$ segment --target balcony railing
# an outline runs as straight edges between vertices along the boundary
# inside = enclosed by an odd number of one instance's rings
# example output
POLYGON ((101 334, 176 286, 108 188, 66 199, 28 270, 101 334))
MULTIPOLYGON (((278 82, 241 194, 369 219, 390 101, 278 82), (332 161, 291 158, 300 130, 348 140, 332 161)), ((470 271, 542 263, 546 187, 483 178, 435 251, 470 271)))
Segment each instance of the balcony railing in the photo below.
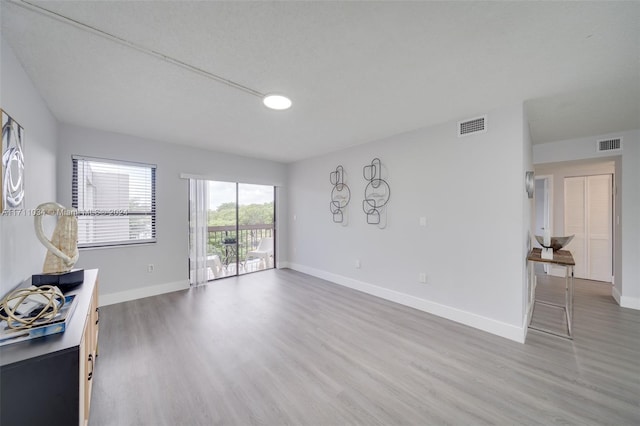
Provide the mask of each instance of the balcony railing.
POLYGON ((247 252, 251 251, 256 249, 263 238, 269 237, 273 237, 274 224, 258 224, 254 225, 239 225, 237 232, 235 226, 208 226, 208 255, 218 254, 227 263, 233 263, 237 260, 241 262, 245 261, 247 252), (225 244, 225 240, 228 241, 235 238, 238 243, 238 255, 236 260, 235 251, 235 247, 232 248, 225 244))

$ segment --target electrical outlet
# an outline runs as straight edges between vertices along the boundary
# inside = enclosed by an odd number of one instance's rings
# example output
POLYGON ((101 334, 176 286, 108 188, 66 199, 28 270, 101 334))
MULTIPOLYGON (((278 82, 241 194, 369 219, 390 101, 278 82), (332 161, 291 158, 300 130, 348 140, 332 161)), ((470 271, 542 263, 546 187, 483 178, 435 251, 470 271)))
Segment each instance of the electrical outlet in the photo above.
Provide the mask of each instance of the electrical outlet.
POLYGON ((420 272, 419 274, 418 281, 421 283, 427 283, 427 276, 425 272, 420 272))
POLYGON ((419 225, 423 227, 426 227, 427 223, 427 221, 426 217, 420 217, 419 220, 419 225))
POLYGON ((360 269, 361 267, 361 261, 358 259, 356 259, 355 263, 355 267, 356 269, 360 269))
POLYGON ((147 269, 148 273, 152 273, 154 270, 154 264, 148 264, 147 269))

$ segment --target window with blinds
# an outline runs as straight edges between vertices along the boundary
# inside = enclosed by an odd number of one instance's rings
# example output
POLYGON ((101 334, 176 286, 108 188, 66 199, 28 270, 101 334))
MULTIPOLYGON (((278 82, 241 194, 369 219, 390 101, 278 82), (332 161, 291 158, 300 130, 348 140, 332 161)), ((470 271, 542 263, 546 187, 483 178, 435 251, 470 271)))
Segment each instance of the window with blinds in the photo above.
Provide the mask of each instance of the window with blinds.
POLYGON ((156 166, 152 165, 111 160, 73 156, 72 195, 72 206, 78 210, 78 247, 82 248, 149 243, 156 241, 156 166))

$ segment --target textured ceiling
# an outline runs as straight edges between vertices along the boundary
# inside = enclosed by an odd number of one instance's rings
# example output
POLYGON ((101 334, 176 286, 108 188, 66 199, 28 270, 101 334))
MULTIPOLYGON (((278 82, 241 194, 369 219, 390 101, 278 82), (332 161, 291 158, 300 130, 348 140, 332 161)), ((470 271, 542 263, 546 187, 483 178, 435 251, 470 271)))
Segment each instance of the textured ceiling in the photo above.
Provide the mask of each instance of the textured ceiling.
POLYGON ((291 97, 295 105, 288 111, 268 111, 258 98, 110 40, 2 0, 2 37, 9 42, 55 116, 63 122, 192 146, 288 162, 453 119, 467 118, 497 107, 526 101, 534 143, 640 128, 640 3, 526 2, 154 2, 46 1, 38 5, 262 92, 281 92, 291 97))

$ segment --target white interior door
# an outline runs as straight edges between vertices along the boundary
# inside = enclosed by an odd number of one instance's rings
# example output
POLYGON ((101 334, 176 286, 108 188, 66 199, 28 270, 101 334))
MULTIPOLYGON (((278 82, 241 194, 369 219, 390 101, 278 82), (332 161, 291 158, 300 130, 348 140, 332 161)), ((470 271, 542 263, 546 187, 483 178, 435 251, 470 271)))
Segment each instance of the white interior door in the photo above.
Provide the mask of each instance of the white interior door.
POLYGON ((606 281, 611 281, 612 271, 612 175, 587 176, 587 204, 588 254, 589 276, 591 280, 606 281))
POLYGON ((612 175, 596 175, 565 178, 564 196, 565 200, 564 212, 565 220, 565 235, 575 235, 574 239, 567 247, 572 253, 576 262, 574 273, 576 277, 593 280, 604 281, 611 281, 612 271, 612 200, 611 195, 612 175))
POLYGON ((564 236, 575 235, 570 244, 566 247, 572 254, 576 263, 574 270, 574 276, 581 278, 587 278, 586 243, 586 181, 585 177, 571 177, 564 180, 564 236))

